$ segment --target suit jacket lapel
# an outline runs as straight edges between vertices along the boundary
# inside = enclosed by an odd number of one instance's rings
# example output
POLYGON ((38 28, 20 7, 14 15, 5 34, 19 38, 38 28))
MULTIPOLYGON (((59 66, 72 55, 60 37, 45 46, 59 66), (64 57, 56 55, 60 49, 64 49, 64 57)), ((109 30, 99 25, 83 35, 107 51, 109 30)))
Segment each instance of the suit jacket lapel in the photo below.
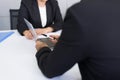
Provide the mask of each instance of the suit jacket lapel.
POLYGON ((50 7, 48 0, 46 4, 46 10, 47 18, 47 22, 46 26, 48 24, 51 18, 51 13, 52 9, 51 11, 51 5, 50 7))
POLYGON ((39 26, 43 26, 41 24, 40 14, 39 9, 37 2, 37 0, 34 0, 33 5, 33 12, 34 10, 33 15, 35 19, 33 19, 38 21, 34 21, 40 24, 39 25, 39 26))

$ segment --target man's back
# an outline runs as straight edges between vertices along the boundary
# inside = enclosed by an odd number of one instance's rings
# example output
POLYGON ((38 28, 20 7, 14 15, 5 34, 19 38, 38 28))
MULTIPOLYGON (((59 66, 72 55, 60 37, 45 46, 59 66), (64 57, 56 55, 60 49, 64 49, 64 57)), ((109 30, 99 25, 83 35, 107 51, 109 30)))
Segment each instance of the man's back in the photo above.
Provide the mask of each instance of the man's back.
POLYGON ((120 0, 82 0, 81 2, 73 6, 69 9, 68 9, 64 22, 62 33, 58 41, 52 52, 48 47, 45 47, 38 51, 36 55, 38 63, 38 65, 41 69, 42 72, 48 77, 54 77, 60 75, 64 73, 71 68, 74 64, 78 63, 80 68, 80 71, 82 76, 82 80, 120 80, 120 36, 120 8, 120 0))
MULTIPOLYGON (((82 2, 76 5, 69 10, 75 17, 76 20, 79 26, 78 34, 82 34, 78 39, 82 39, 84 49, 85 49, 83 53, 86 55, 86 58, 82 61, 79 62, 79 65, 83 80, 120 80, 120 1, 118 0, 88 0, 84 1, 84 0, 82 2)), ((80 48, 78 51, 79 52, 80 48)))

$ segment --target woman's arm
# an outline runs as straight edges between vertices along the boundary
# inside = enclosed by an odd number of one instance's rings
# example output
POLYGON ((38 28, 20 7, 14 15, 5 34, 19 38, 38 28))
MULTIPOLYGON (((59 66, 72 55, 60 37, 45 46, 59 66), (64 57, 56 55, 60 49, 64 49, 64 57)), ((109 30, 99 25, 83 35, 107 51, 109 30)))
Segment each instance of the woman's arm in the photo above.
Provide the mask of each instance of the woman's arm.
POLYGON ((18 32, 22 35, 25 35, 23 34, 25 30, 29 30, 28 29, 25 23, 23 18, 24 18, 28 19, 29 17, 28 16, 29 14, 25 3, 24 0, 22 0, 21 3, 20 9, 19 10, 18 21, 17 28, 18 32))

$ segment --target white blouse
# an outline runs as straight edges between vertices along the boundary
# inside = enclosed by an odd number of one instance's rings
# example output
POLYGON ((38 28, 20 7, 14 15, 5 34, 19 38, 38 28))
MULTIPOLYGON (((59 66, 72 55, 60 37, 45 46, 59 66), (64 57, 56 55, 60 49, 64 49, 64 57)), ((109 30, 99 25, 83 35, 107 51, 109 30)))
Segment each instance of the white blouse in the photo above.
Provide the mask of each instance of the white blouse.
POLYGON ((47 17, 46 10, 46 6, 42 7, 39 6, 39 10, 41 19, 42 27, 46 27, 45 26, 47 22, 47 17))

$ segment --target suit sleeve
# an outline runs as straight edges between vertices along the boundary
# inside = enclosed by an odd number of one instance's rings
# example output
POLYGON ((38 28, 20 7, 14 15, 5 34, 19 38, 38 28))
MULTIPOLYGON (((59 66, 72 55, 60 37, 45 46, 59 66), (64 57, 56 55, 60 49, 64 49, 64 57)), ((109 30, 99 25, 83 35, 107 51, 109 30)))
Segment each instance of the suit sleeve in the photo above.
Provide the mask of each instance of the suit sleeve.
POLYGON ((24 18, 28 19, 28 17, 29 19, 28 14, 29 16, 27 8, 25 4, 24 0, 21 1, 21 6, 20 6, 18 20, 17 29, 20 34, 23 35, 23 32, 28 29, 26 24, 25 23, 23 18, 24 18))
POLYGON ((55 0, 53 3, 54 6, 53 6, 55 10, 54 19, 53 24, 49 26, 51 26, 55 29, 53 30, 56 31, 60 29, 62 29, 63 20, 62 17, 60 9, 57 1, 55 0))
POLYGON ((50 78, 61 75, 71 68, 74 67, 72 66, 78 62, 80 62, 86 58, 86 54, 84 54, 84 39, 81 38, 83 38, 83 34, 81 30, 80 29, 79 21, 77 19, 78 17, 76 16, 76 12, 75 12, 71 9, 72 10, 68 10, 67 15, 65 19, 64 25, 63 26, 63 30, 58 42, 54 48, 53 52, 52 50, 51 52, 49 48, 47 48, 47 47, 40 50, 36 53, 36 55, 38 63, 39 68, 40 68, 44 75, 50 78))

